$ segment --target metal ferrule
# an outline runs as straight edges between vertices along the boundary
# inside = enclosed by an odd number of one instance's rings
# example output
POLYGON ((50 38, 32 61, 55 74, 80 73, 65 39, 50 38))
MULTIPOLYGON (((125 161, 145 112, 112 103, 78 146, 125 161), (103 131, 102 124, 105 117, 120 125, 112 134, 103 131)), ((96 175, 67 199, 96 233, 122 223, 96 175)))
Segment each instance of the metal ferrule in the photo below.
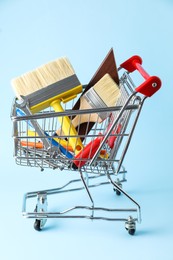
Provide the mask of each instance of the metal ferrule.
MULTIPOLYGON (((73 75, 54 83, 46 87, 40 89, 32 93, 27 95, 26 98, 27 99, 29 103, 29 107, 32 107, 53 97, 60 95, 63 97, 63 93, 70 91, 72 89, 77 86, 80 86, 81 84, 76 75, 73 75)), ((82 91, 82 87, 81 86, 81 90, 80 93, 82 91)), ((77 93, 72 93, 75 94, 77 93)), ((65 96, 67 96, 66 94, 65 96)), ((70 97, 70 94, 69 95, 70 97)))
MULTIPOLYGON (((93 88, 91 88, 82 96, 85 98, 92 108, 107 108, 107 106, 97 93, 93 88)), ((107 118, 108 116, 108 112, 100 112, 102 113, 98 113, 99 117, 103 120, 107 118)))

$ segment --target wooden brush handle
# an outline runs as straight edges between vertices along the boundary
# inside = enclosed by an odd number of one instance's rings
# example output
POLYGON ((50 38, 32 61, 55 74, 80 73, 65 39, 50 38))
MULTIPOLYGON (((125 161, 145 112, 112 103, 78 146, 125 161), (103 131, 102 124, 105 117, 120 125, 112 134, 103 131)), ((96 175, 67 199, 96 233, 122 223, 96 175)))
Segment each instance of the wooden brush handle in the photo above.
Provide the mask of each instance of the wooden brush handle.
MULTIPOLYGON (((93 113, 89 114, 83 114, 75 116, 72 121, 72 124, 78 133, 80 130, 80 128, 82 124, 86 123, 88 124, 92 122, 94 123, 98 122, 100 123, 102 121, 100 117, 96 113, 93 113)), ((85 98, 82 96, 80 99, 80 106, 79 110, 83 110, 92 109, 92 108, 85 98)), ((63 130, 63 127, 62 129, 58 129, 56 132, 57 135, 61 136, 66 135, 63 130)), ((82 134, 86 134, 86 129, 85 132, 82 134)))
MULTIPOLYGON (((97 70, 88 84, 82 94, 83 95, 93 86, 94 86, 107 72, 118 85, 119 83, 119 79, 118 72, 115 59, 114 54, 113 48, 112 47, 102 62, 97 70)), ((79 131, 78 130, 79 135, 86 135, 91 130, 94 125, 94 122, 89 122, 91 123, 84 123, 84 124, 80 126, 79 131)), ((80 106, 80 102, 81 96, 77 101, 73 108, 73 110, 78 110, 80 106)), ((85 139, 81 137, 81 141, 83 139, 85 139)))
MULTIPOLYGON (((76 154, 82 150, 83 149, 83 145, 79 137, 77 137, 78 136, 78 132, 77 134, 76 130, 68 116, 62 116, 64 117, 59 116, 58 119, 61 125, 64 135, 71 136, 76 136, 76 137, 69 137, 68 140, 69 143, 72 147, 75 153, 76 154)), ((56 112, 64 112, 64 111, 60 103, 60 100, 56 100, 56 101, 51 102, 51 104, 50 104, 54 109, 56 112)))
MULTIPOLYGON (((97 116, 99 115, 95 113, 90 113, 92 114, 85 114, 77 115, 72 121, 73 126, 77 129, 79 125, 87 122, 95 122, 99 121, 100 123, 101 119, 97 116)), ((80 110, 92 109, 92 108, 85 98, 82 96, 80 99, 80 110)))

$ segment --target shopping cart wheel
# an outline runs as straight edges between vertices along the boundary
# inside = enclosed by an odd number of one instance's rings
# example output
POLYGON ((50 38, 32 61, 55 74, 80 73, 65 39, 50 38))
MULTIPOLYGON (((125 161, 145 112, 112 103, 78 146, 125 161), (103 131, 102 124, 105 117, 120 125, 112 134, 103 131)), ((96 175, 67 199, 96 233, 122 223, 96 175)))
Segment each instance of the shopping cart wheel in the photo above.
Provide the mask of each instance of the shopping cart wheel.
MULTIPOLYGON (((117 188, 113 187, 113 190, 117 193, 115 194, 119 196, 120 194, 121 196, 121 191, 117 188)), ((118 178, 116 182, 115 181, 116 187, 118 184, 118 188, 119 186, 122 190, 122 184, 118 178)))
POLYGON ((113 189, 116 193, 116 195, 120 196, 121 194, 121 192, 117 189, 113 188, 113 189))
POLYGON ((125 228, 128 232, 130 235, 134 235, 136 230, 136 224, 134 220, 130 215, 128 219, 125 223, 125 228))
POLYGON ((128 229, 128 233, 131 235, 134 235, 136 230, 135 229, 131 229, 129 231, 128 229))
POLYGON ((45 225, 47 221, 47 219, 36 219, 34 223, 34 229, 37 231, 41 231, 45 225))
POLYGON ((36 219, 34 223, 34 229, 37 231, 41 231, 41 220, 37 219, 36 219))
MULTIPOLYGON (((37 202, 36 206, 34 210, 35 213, 42 213, 47 212, 47 193, 45 192, 38 192, 37 197, 37 202)), ((41 219, 42 218, 38 219, 35 219, 34 225, 34 229, 38 231, 41 231, 42 229, 45 225, 47 221, 47 219, 45 218, 41 219)))

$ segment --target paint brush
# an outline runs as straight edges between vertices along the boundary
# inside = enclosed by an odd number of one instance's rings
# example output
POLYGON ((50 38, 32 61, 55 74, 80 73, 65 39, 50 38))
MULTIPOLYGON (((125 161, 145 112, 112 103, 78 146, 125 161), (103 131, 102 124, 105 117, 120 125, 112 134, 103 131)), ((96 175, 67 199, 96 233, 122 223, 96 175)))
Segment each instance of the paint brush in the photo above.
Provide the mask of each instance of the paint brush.
MULTIPOLYGON (((81 95, 82 96, 83 95, 92 87, 107 73, 109 74, 114 81, 118 84, 119 84, 119 79, 117 67, 113 49, 112 47, 109 52, 108 52, 106 56, 103 60, 98 68, 84 90, 81 95)), ((84 123, 79 127, 81 128, 77 129, 79 135, 86 135, 91 130, 94 125, 94 122, 89 122, 91 123, 84 123)), ((78 110, 80 106, 80 101, 81 97, 80 98, 76 103, 73 108, 73 110, 78 110)), ((83 140, 82 136, 81 139, 82 140, 83 140)))
MULTIPOLYGON (((56 112, 62 112, 64 111, 61 105, 61 102, 67 102, 75 98, 78 94, 82 92, 82 86, 77 77, 72 66, 67 58, 61 58, 54 61, 41 66, 34 70, 30 72, 26 73, 19 77, 12 80, 12 85, 18 99, 22 99, 23 96, 28 102, 30 111, 33 113, 36 113, 49 107, 53 107, 56 112)), ((77 153, 84 147, 77 133, 68 116, 59 116, 58 119, 61 125, 64 134, 71 137, 68 138, 69 143, 73 148, 73 150, 77 153)))
MULTIPOLYGON (((110 76, 109 74, 105 74, 99 81, 82 96, 80 102, 80 110, 92 109, 97 108, 103 108, 112 107, 116 105, 116 103, 120 96, 120 91, 119 87, 110 76)), ((75 128, 76 128, 80 127, 79 123, 80 124, 91 122, 98 122, 100 123, 109 116, 110 113, 106 112, 100 112, 102 113, 98 113, 84 114, 78 115, 71 121, 75 128)))
MULTIPOLYGON (((103 108, 115 106, 120 96, 120 90, 118 86, 109 75, 110 74, 107 74, 100 80, 82 96, 80 105, 80 109, 97 108, 103 108)), ((100 136, 94 140, 89 143, 79 154, 75 156, 74 161, 74 167, 80 168, 81 167, 86 163, 88 159, 91 159, 99 147, 102 140, 103 140, 104 136, 100 136)), ((107 112, 95 114, 91 114, 90 116, 90 120, 96 122, 101 122, 108 117, 108 113, 107 112)), ((72 122, 75 127, 77 122, 83 123, 88 122, 89 118, 87 114, 83 114, 75 117, 72 122)))
MULTIPOLYGON (((109 74, 105 74, 100 80, 81 97, 79 110, 85 110, 111 107, 115 106, 118 99, 119 99, 120 95, 120 91, 119 87, 110 76, 109 74)), ((88 125, 91 123, 97 123, 95 122, 101 123, 104 119, 108 117, 110 113, 106 112, 101 112, 103 113, 92 113, 77 115, 72 121, 73 126, 80 131, 80 126, 82 126, 86 123, 86 130, 84 134, 87 135, 88 131, 87 130, 88 125)), ((60 130, 59 128, 56 132, 57 135, 60 135, 60 130)))

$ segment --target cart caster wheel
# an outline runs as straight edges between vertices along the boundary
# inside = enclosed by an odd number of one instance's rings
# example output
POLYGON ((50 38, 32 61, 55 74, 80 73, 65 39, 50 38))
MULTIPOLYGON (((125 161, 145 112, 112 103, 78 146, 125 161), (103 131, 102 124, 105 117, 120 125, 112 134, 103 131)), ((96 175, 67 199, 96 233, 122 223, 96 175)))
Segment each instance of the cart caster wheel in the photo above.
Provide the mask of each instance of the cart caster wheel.
POLYGON ((47 221, 47 219, 36 219, 34 223, 34 229, 37 231, 41 231, 45 225, 47 221))
POLYGON ((125 228, 128 232, 130 235, 134 235, 136 230, 136 224, 132 217, 130 216, 126 222, 125 223, 125 228))
POLYGON ((34 223, 34 229, 37 231, 41 231, 42 230, 41 227, 41 220, 37 219, 36 219, 34 223))
POLYGON ((136 230, 134 229, 129 229, 128 232, 130 235, 134 235, 136 230))
POLYGON ((116 190, 116 195, 120 196, 121 194, 122 193, 118 190, 116 190))
POLYGON ((121 192, 117 189, 114 188, 114 190, 116 193, 116 195, 120 196, 121 194, 121 192))
POLYGON ((115 181, 116 188, 114 185, 113 189, 115 193, 116 191, 116 195, 120 196, 121 195, 121 191, 116 187, 118 186, 121 190, 122 188, 122 184, 120 180, 118 178, 117 181, 115 181))

